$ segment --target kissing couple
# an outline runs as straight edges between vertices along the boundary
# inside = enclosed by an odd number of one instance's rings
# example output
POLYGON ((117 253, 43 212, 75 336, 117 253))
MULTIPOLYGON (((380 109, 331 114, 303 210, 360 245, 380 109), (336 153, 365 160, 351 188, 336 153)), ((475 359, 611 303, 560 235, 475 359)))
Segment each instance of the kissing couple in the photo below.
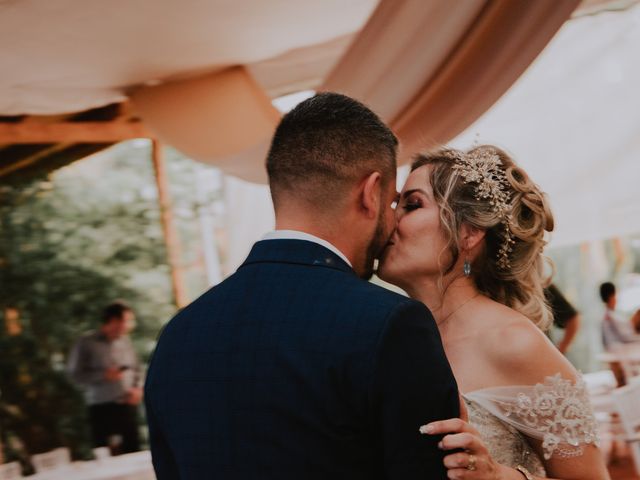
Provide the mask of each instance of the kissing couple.
POLYGON ((582 378, 543 334, 552 317, 543 295, 545 233, 554 227, 547 197, 506 152, 488 144, 465 151, 446 148, 417 155, 401 194, 396 193, 397 139, 388 127, 365 105, 337 93, 321 93, 301 103, 280 120, 266 162, 277 228, 256 244, 238 271, 200 297, 170 320, 161 334, 149 368, 145 393, 152 458, 158 480, 250 479, 335 480, 413 479, 528 480, 541 478, 599 480, 610 478, 595 442, 596 426, 582 378), (406 297, 366 281, 372 276, 377 258, 379 277, 408 293, 406 297))

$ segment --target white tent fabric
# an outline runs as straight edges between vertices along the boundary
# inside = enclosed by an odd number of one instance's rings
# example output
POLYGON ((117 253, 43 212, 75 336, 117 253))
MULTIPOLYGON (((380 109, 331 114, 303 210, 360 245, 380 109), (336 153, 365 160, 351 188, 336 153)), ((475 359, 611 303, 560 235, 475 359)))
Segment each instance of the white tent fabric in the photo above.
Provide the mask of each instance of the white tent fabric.
MULTIPOLYGON (((640 5, 626 11, 608 12, 573 19, 567 22, 540 57, 498 103, 453 142, 453 146, 466 148, 477 142, 494 143, 510 151, 544 190, 549 194, 556 219, 556 228, 551 238, 551 246, 569 245, 595 239, 640 232, 640 189, 637 184, 640 173, 640 64, 637 60, 637 49, 640 44, 640 5)), ((244 213, 259 204, 261 213, 255 217, 248 214, 231 222, 230 240, 233 245, 226 268, 231 271, 241 263, 252 244, 273 226, 273 216, 266 187, 235 182, 234 194, 242 198, 244 213)))
MULTIPOLYGON (((466 2, 452 11, 447 0, 413 0, 405 2, 381 0, 367 23, 335 65, 318 89, 341 92, 365 102, 381 115, 397 133, 404 152, 420 148, 429 143, 446 142, 465 128, 495 102, 537 56, 577 6, 580 0, 539 0, 535 2, 513 2, 509 0, 477 0, 466 2)), ((133 109, 159 139, 176 147, 196 160, 217 165, 226 172, 257 183, 266 183, 263 161, 266 147, 277 124, 277 114, 271 106, 269 95, 242 65, 234 68, 132 89, 130 97, 133 109)), ((277 63, 301 61, 301 52, 289 52, 276 61, 262 62, 272 70, 269 82, 277 83, 277 63)), ((305 49, 307 56, 320 54, 315 50, 305 49)), ((400 161, 406 161, 408 156, 401 154, 400 161)))
POLYGON ((274 229, 275 218, 268 186, 248 182, 227 175, 225 179, 225 197, 228 218, 226 258, 224 264, 223 273, 227 275, 232 273, 240 266, 247 256, 253 244, 260 239, 268 232, 274 229))
MULTIPOLYGON (((200 76, 240 64, 246 66, 269 97, 320 85, 381 2, 377 0, 301 0, 245 1, 215 0, 116 0, 104 2, 21 0, 0 3, 0 115, 74 112, 123 100, 132 86, 200 76)), ((454 142, 468 147, 479 133, 482 142, 494 142, 508 148, 550 195, 559 222, 552 244, 558 245, 640 231, 639 191, 633 183, 639 168, 633 163, 640 150, 638 81, 640 76, 636 47, 640 43, 639 8, 587 16, 569 21, 529 71, 494 108, 454 142)), ((428 17, 452 19, 464 26, 478 13, 481 26, 486 2, 475 0, 448 15, 447 2, 434 2, 428 17)), ((262 159, 251 151, 267 148, 259 142, 248 152, 240 152, 239 156, 262 159)), ((257 169, 231 155, 227 162, 257 169)), ((393 109, 379 106, 386 117, 398 114, 393 109)), ((393 72, 410 73, 406 62, 393 72)), ((502 8, 511 13, 508 2, 502 2, 502 8)), ((456 28, 441 32, 455 36, 456 28)), ((387 9, 399 6, 394 2, 387 2, 387 9)), ((262 191, 259 202, 269 201, 262 191)), ((412 9, 398 9, 405 16, 412 9)), ((245 228, 235 221, 232 228, 245 228)), ((249 213, 242 216, 253 223, 249 213)), ((220 164, 229 172, 234 168, 220 164)), ((423 4, 417 0, 409 6, 423 4)), ((365 84, 368 93, 373 86, 365 84)))
POLYGON ((640 42, 640 4, 625 11, 605 12, 569 20, 533 65, 498 103, 451 143, 456 147, 467 148, 476 142, 495 144, 507 149, 549 195, 556 219, 556 228, 551 237, 551 246, 559 246, 640 232, 640 109, 640 58, 637 53, 640 42))
POLYGON ((378 0, 296 0, 245 1, 223 0, 114 0, 106 1, 60 0, 53 1, 23 0, 19 1, 0 1, 0 115, 35 114, 55 114, 80 111, 124 100, 127 87, 216 71, 235 65, 247 65, 265 85, 271 95, 317 86, 346 48, 353 33, 360 29, 378 4, 378 0))

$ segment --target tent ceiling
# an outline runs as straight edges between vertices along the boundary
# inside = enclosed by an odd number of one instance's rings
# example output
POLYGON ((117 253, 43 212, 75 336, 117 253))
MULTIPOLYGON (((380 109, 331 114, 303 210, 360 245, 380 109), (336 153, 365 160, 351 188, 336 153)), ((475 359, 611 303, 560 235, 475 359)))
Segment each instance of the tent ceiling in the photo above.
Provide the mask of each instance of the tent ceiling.
POLYGON ((268 1, 202 0, 118 0, 91 2, 80 0, 57 0, 53 2, 34 0, 0 2, 0 63, 3 73, 0 77, 0 115, 53 114, 79 111, 122 101, 127 87, 213 71, 236 65, 254 65, 261 78, 267 78, 268 89, 281 93, 297 88, 301 81, 310 87, 309 72, 295 60, 305 57, 305 49, 309 48, 315 60, 317 82, 347 46, 349 36, 361 28, 377 4, 377 0, 272 0, 268 1), (270 68, 278 74, 270 75, 270 68))
MULTIPOLYGON (((264 100, 303 89, 330 88, 350 93, 376 108, 412 149, 427 141, 446 141, 476 118, 520 75, 574 8, 579 0, 520 2, 505 0, 468 0, 452 11, 448 0, 354 0, 347 2, 339 0, 114 0, 106 2, 20 0, 0 2, 0 153, 0 177, 17 166, 47 163, 47 150, 41 145, 23 159, 7 139, 15 132, 33 134, 33 128, 21 124, 66 122, 78 113, 125 102, 132 92, 168 83, 189 88, 191 79, 211 78, 228 67, 241 65, 251 74, 264 100), (448 91, 467 93, 463 103, 476 105, 474 111, 455 111, 444 119, 449 103, 459 96, 448 91), (487 88, 464 84, 481 72, 487 88), (443 124, 439 130, 429 121, 434 111, 443 124), (358 84, 374 71, 364 89, 358 84), (489 63, 485 73, 477 69, 489 63), (522 52, 514 63, 514 52, 522 52)), ((250 170, 237 172, 247 179, 262 180, 261 153, 265 147, 262 141, 225 158, 202 156, 199 160, 232 167, 245 160, 250 170)), ((143 128, 126 108, 104 125, 111 133, 93 144, 102 146, 129 137, 143 128)), ((64 125, 63 131, 91 132, 95 126, 64 125)), ((609 4, 612 0, 587 0, 590 9, 609 4)), ((60 142, 46 145, 59 155, 64 149, 60 142)), ((145 123, 154 131, 154 119, 143 116, 145 123)))
MULTIPOLYGON (((91 2, 80 0, 58 0, 51 2, 36 0, 0 1, 0 115, 53 114, 76 112, 123 101, 127 87, 209 72, 235 65, 247 65, 272 96, 318 86, 378 4, 378 0, 268 0, 118 0, 91 2)), ((628 3, 630 0, 583 0, 583 11, 589 13, 595 10, 628 3)), ((417 3, 437 3, 413 0, 417 3)), ((449 15, 455 21, 455 11, 449 15)))
MULTIPOLYGON (((498 57, 494 47, 510 42, 511 53, 520 48, 507 31, 504 38, 477 38, 485 31, 497 31, 507 23, 516 33, 539 31, 537 23, 526 24, 522 12, 509 11, 516 3, 531 8, 573 8, 573 0, 527 2, 468 0, 452 11, 449 0, 349 0, 241 0, 112 0, 108 2, 16 0, 0 1, 0 181, 51 170, 124 139, 151 135, 126 102, 133 88, 170 81, 176 84, 215 74, 230 66, 243 65, 268 99, 304 89, 337 88, 369 103, 399 130, 413 129, 411 147, 439 138, 426 126, 447 125, 443 138, 467 126, 481 111, 469 115, 467 106, 486 109, 496 98, 456 97, 442 102, 443 92, 451 91, 451 81, 469 77, 460 49, 484 45, 498 57), (445 114, 462 104, 464 110, 453 116, 432 115, 436 106, 445 114), (16 141, 24 133, 40 139, 30 144, 16 141), (465 124, 458 117, 466 115, 465 124)), ((584 0, 573 15, 578 18, 564 28, 545 54, 493 109, 456 141, 466 147, 479 132, 481 141, 498 142, 509 148, 550 195, 559 221, 554 243, 560 245, 585 239, 640 230, 637 189, 631 182, 637 177, 638 126, 637 58, 638 7, 629 9, 638 0, 584 0), (630 9, 622 15, 601 12, 630 9)), ((478 70, 487 85, 504 82, 494 95, 501 94, 522 71, 515 69, 506 83, 503 65, 513 66, 507 54, 493 66, 499 78, 478 70)), ((258 161, 264 145, 259 144, 226 159, 202 159, 223 166, 258 161)), ((533 11, 548 33, 536 39, 541 48, 561 23, 544 24, 548 11, 533 11)), ((458 91, 465 94, 471 91, 458 83, 458 91)), ((535 58, 535 48, 523 64, 535 58)))
POLYGON ((0 3, 0 181, 12 181, 58 167, 132 136, 141 128, 124 129, 122 125, 137 120, 130 113, 126 103, 128 91, 133 87, 208 74, 233 65, 244 64, 269 96, 274 97, 301 90, 318 87, 377 5, 378 0, 354 0, 346 3, 339 0, 272 0, 268 2, 219 0, 117 0, 105 2, 21 0, 0 3), (61 142, 54 141, 34 144, 11 144, 11 136, 38 134, 57 122, 64 122, 63 130, 84 133, 79 120, 103 123, 103 128, 112 130, 103 141, 61 142), (103 115, 105 106, 111 115, 103 115))

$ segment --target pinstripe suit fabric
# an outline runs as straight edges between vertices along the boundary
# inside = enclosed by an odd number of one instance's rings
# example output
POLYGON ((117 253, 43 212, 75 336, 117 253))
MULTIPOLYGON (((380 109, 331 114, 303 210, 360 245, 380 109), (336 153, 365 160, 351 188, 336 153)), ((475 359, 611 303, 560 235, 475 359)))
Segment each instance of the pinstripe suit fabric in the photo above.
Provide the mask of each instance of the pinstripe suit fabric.
POLYGON ((152 359, 145 388, 152 454, 158 479, 354 479, 401 478, 437 479, 446 477, 436 439, 419 436, 418 427, 427 421, 458 416, 457 389, 431 315, 423 304, 360 280, 345 262, 328 249, 311 242, 299 240, 269 240, 258 242, 237 272, 192 303, 171 320, 162 333, 152 359))

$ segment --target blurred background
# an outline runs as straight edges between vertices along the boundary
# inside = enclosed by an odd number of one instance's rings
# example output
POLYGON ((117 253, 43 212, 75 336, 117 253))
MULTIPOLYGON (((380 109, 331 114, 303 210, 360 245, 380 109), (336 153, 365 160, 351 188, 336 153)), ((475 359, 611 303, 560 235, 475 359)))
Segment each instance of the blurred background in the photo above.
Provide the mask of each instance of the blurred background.
MULTIPOLYGON (((176 311, 236 270, 253 243, 273 228, 273 214, 263 164, 270 137, 281 114, 320 90, 340 91, 367 103, 387 121, 402 141, 398 185, 408 174, 407 164, 415 152, 444 144, 466 149, 477 143, 495 143, 511 153, 549 195, 557 222, 546 252, 555 265, 554 283, 579 314, 579 329, 564 350, 570 361, 585 374, 593 373, 594 392, 607 395, 630 380, 612 374, 639 355, 611 357, 602 342, 603 303, 598 290, 603 281, 617 285, 617 315, 628 324, 640 306, 640 69, 640 5, 637 1, 571 0, 526 2, 487 0, 447 1, 227 1, 39 2, 0 2, 0 388, 0 463, 18 462, 21 474, 38 472, 32 456, 64 448, 69 454, 61 463, 96 459, 82 389, 66 372, 71 349, 87 331, 99 329, 104 306, 123 299, 136 315, 129 334, 143 372, 161 328, 176 311)), ((148 457, 110 468, 123 472, 102 478, 153 478, 148 457)), ((609 424, 613 407, 607 403, 602 424, 615 446, 616 429, 609 424)), ((568 327, 560 322, 548 335, 560 345, 568 327)), ((143 411, 139 408, 137 420, 143 450, 147 447, 143 411)), ((635 478, 631 466, 616 478, 635 478)))

